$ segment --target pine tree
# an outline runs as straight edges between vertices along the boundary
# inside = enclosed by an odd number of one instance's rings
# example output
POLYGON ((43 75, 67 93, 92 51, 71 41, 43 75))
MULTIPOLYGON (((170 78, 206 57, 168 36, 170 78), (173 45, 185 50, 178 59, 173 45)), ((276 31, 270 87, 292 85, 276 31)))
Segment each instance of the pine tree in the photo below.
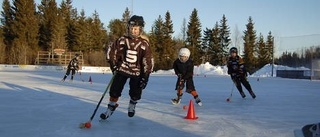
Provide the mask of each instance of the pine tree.
POLYGON ((204 34, 203 43, 206 44, 202 46, 207 47, 206 51, 207 59, 212 65, 217 65, 221 64, 222 60, 219 57, 219 52, 220 54, 222 50, 220 44, 220 40, 219 36, 220 32, 219 26, 217 21, 215 25, 212 29, 208 29, 208 27, 204 32, 204 34), (205 46, 206 45, 208 46, 205 46))
POLYGON ((62 22, 62 18, 63 17, 59 16, 59 13, 56 2, 53 0, 42 0, 40 5, 38 6, 40 17, 39 41, 39 46, 44 50, 52 51, 53 49, 60 48, 64 48, 65 43, 64 38, 65 29, 62 22))
POLYGON ((82 8, 80 15, 76 23, 76 27, 78 38, 77 40, 79 45, 75 45, 72 49, 73 51, 77 51, 86 52, 88 50, 89 42, 90 44, 89 38, 91 38, 91 36, 89 32, 89 26, 86 19, 85 12, 82 8))
POLYGON ((2 35, 3 33, 3 28, 4 27, 0 26, 0 64, 5 64, 5 56, 6 58, 5 53, 5 47, 6 47, 3 41, 4 41, 4 36, 2 35))
POLYGON ((176 49, 174 47, 175 44, 172 38, 172 34, 174 33, 173 28, 173 24, 171 18, 170 12, 168 10, 165 15, 165 19, 163 31, 164 31, 164 38, 163 42, 164 50, 163 56, 164 54, 164 69, 171 69, 172 67, 172 65, 177 56, 175 53, 176 53, 176 49))
POLYGON ((11 56, 13 59, 13 63, 16 64, 34 64, 37 54, 38 48, 39 50, 38 43, 38 18, 37 18, 35 5, 33 0, 14 0, 13 3, 13 13, 14 18, 13 25, 12 29, 16 37, 13 41, 13 56, 11 56))
POLYGON ((72 6, 72 1, 70 0, 65 0, 67 1, 62 1, 60 5, 59 12, 63 18, 65 26, 64 26, 66 30, 65 35, 65 37, 66 49, 71 50, 77 45, 78 45, 78 40, 77 42, 78 36, 78 34, 76 24, 78 17, 77 9, 74 9, 72 6))
POLYGON ((248 24, 246 24, 246 30, 244 32, 244 38, 243 36, 244 44, 244 53, 243 58, 246 65, 247 71, 251 74, 257 69, 256 66, 256 58, 255 54, 256 42, 256 31, 254 29, 254 24, 252 19, 251 16, 250 16, 248 20, 248 24))
POLYGON ((1 25, 2 31, 1 35, 3 36, 3 39, 5 51, 2 55, 3 55, 6 63, 11 64, 15 61, 14 60, 13 55, 15 55, 13 45, 13 41, 15 38, 16 37, 13 31, 13 24, 14 20, 13 11, 11 8, 10 1, 8 0, 4 0, 2 4, 2 7, 3 11, 1 11, 1 16, 2 16, 1 21, 2 27, 1 25))
POLYGON ((267 52, 266 50, 267 54, 266 52, 267 56, 266 54, 267 58, 267 63, 272 63, 274 57, 273 53, 274 55, 274 37, 272 35, 271 30, 268 34, 266 42, 266 46, 267 52))
POLYGON ((198 11, 195 9, 194 9, 191 14, 189 20, 187 29, 187 35, 186 44, 187 48, 189 48, 191 52, 191 57, 194 61, 195 65, 198 65, 202 63, 202 59, 204 59, 202 55, 203 55, 203 51, 201 51, 201 24, 198 15, 198 11))
POLYGON ((163 45, 165 45, 164 41, 165 37, 164 28, 164 22, 161 16, 160 14, 158 17, 159 18, 155 20, 153 25, 152 26, 152 30, 150 36, 150 44, 151 46, 154 50, 153 55, 155 63, 154 70, 164 69, 165 61, 164 59, 167 57, 163 57, 165 50, 164 52, 165 46, 163 45))
POLYGON ((264 41, 264 38, 262 34, 260 32, 260 36, 259 36, 257 44, 258 48, 257 55, 258 53, 258 59, 257 66, 259 69, 263 67, 265 65, 269 63, 268 52, 268 50, 264 41))
POLYGON ((223 65, 226 63, 224 63, 226 58, 227 58, 229 54, 228 50, 228 46, 229 46, 231 42, 230 35, 230 28, 227 24, 227 20, 224 14, 221 20, 220 21, 219 30, 220 34, 219 32, 220 44, 220 51, 216 54, 220 55, 218 57, 220 61, 218 64, 219 65, 223 65))
POLYGON ((126 34, 127 30, 126 28, 126 24, 119 19, 114 19, 110 21, 108 26, 109 30, 110 30, 108 35, 109 37, 109 41, 112 42, 118 38, 126 34))
POLYGON ((100 21, 98 13, 95 11, 92 16, 88 22, 89 28, 90 28, 89 31, 91 38, 90 36, 89 42, 90 40, 89 51, 99 51, 103 50, 103 48, 106 42, 106 36, 107 38, 106 31, 103 26, 103 22, 102 24, 101 21, 100 21))

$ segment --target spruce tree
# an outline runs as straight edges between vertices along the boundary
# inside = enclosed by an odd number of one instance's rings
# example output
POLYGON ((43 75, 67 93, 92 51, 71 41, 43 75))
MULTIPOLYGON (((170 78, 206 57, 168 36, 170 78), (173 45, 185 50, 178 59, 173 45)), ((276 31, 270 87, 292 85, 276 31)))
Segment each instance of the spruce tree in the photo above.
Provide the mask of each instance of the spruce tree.
POLYGON ((226 58, 227 58, 229 54, 228 50, 228 46, 229 46, 231 42, 230 35, 230 28, 227 24, 227 20, 224 14, 221 20, 220 21, 219 30, 220 34, 219 32, 220 44, 220 51, 216 54, 218 54, 218 58, 220 61, 219 60, 218 65, 223 65, 226 63, 224 63, 226 58))
POLYGON ((3 11, 1 11, 1 21, 2 27, 1 25, 2 31, 1 35, 3 36, 3 39, 5 51, 0 55, 4 56, 5 62, 5 63, 12 64, 14 63, 14 60, 13 55, 15 55, 13 45, 13 41, 15 38, 16 37, 13 31, 13 22, 14 20, 13 11, 11 7, 10 2, 9 0, 4 0, 2 4, 2 7, 3 11))
POLYGON ((152 30, 150 36, 150 43, 152 48, 154 48, 153 57, 154 55, 155 67, 154 65, 155 70, 163 69, 166 67, 164 67, 166 63, 165 62, 165 58, 167 58, 163 56, 165 51, 165 42, 164 44, 165 37, 164 28, 165 30, 164 23, 164 22, 160 14, 156 20, 155 20, 153 25, 152 26, 152 30))
POLYGON ((258 48, 257 55, 258 53, 258 58, 257 67, 260 69, 261 68, 268 63, 269 63, 268 54, 268 50, 264 41, 264 38, 262 34, 260 33, 257 44, 258 48))
POLYGON ((176 54, 175 45, 175 44, 172 38, 172 34, 174 33, 173 28, 173 24, 171 18, 170 12, 168 10, 165 15, 164 28, 163 27, 164 34, 164 38, 163 42, 164 50, 163 56, 164 64, 164 69, 166 69, 167 70, 172 68, 172 65, 177 56, 176 54))
POLYGON ((11 56, 13 59, 13 63, 16 64, 34 64, 37 54, 38 48, 39 50, 38 41, 38 21, 34 0, 14 0, 13 3, 13 18, 14 18, 12 30, 16 37, 13 41, 13 56, 11 56))
POLYGON ((274 37, 272 35, 271 31, 269 31, 266 42, 266 51, 267 49, 266 53, 267 63, 270 63, 271 64, 273 60, 274 56, 273 53, 274 55, 274 37))
POLYGON ((251 16, 250 16, 248 20, 248 24, 246 24, 246 31, 245 29, 243 38, 244 42, 244 53, 243 58, 246 65, 247 71, 251 74, 257 69, 256 66, 256 58, 255 54, 256 42, 256 31, 254 29, 254 24, 252 19, 251 16))
POLYGON ((198 11, 195 9, 194 9, 191 14, 189 20, 187 30, 187 36, 186 43, 187 49, 188 47, 191 52, 191 57, 194 61, 195 65, 198 65, 202 63, 203 55, 202 57, 203 52, 201 49, 201 36, 202 38, 201 31, 201 24, 198 15, 198 11))

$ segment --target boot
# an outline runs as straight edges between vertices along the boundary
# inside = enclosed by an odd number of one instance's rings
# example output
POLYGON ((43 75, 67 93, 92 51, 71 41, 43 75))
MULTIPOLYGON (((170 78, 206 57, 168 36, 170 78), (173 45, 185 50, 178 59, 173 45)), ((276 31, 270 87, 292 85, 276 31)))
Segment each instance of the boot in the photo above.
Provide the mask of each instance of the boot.
POLYGON ((138 102, 131 99, 129 103, 128 110, 128 115, 129 117, 133 117, 135 113, 135 107, 137 103, 138 102))
POLYGON ((176 105, 180 104, 181 100, 182 94, 177 93, 177 97, 172 99, 171 100, 172 104, 176 105))
POLYGON ((199 97, 197 96, 194 97, 196 103, 200 106, 202 106, 202 103, 199 97))
POLYGON ((247 97, 246 96, 244 92, 242 91, 241 90, 240 94, 242 97, 243 98, 247 97))
POLYGON ((110 117, 118 106, 118 104, 114 102, 113 103, 109 103, 108 106, 107 111, 103 113, 101 113, 100 118, 104 120, 105 120, 110 117))
POLYGON ((253 91, 249 91, 249 92, 253 99, 257 98, 256 97, 255 93, 253 91))
POLYGON ((181 100, 181 98, 177 97, 173 99, 171 99, 171 102, 175 105, 176 105, 180 104, 181 100))
POLYGON ((71 77, 70 81, 73 81, 74 76, 72 74, 71 77))
POLYGON ((67 77, 67 75, 65 75, 61 81, 64 82, 67 77))

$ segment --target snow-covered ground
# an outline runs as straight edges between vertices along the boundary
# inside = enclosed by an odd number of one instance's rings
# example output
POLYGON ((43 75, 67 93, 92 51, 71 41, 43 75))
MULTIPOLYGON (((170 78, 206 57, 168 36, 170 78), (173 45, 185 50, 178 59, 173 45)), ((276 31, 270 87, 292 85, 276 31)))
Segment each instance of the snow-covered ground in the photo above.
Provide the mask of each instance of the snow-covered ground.
POLYGON ((196 67, 194 77, 196 88, 203 102, 202 108, 194 104, 194 111, 199 119, 195 120, 184 119, 188 113, 188 109, 183 109, 183 106, 188 106, 192 96, 185 92, 180 105, 172 105, 170 99, 176 96, 174 89, 176 78, 171 71, 159 71, 151 75, 148 87, 143 91, 143 95, 136 108, 136 115, 132 118, 127 117, 127 108, 129 100, 127 84, 119 101, 119 107, 108 121, 102 123, 98 122, 100 113, 105 111, 108 100, 108 93, 104 99, 93 121, 90 129, 78 129, 79 124, 88 121, 111 77, 111 73, 88 73, 76 74, 74 82, 59 82, 66 71, 31 70, 27 69, 1 67, 0 72, 0 137, 7 137, 100 137, 104 136, 123 137, 141 137, 145 136, 160 137, 257 137, 294 137, 293 130, 298 129, 307 124, 320 122, 320 81, 289 79, 270 77, 270 67, 267 66, 248 78, 257 96, 257 99, 251 99, 246 89, 247 99, 242 99, 232 83, 230 77, 226 75, 226 67, 214 67, 209 64, 204 64, 196 67), (230 103, 226 101, 233 89, 233 96, 230 103), (88 82, 91 76, 92 83, 88 82))

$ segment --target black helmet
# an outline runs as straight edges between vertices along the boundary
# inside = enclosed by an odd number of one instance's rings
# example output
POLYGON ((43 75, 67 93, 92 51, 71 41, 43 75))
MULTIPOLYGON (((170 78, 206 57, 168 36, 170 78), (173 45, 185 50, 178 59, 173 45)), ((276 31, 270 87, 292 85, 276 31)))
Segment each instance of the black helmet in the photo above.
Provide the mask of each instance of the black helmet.
POLYGON ((75 56, 76 57, 80 56, 80 54, 78 53, 76 53, 75 56))
POLYGON ((143 17, 141 16, 134 15, 129 19, 128 24, 129 25, 137 26, 144 27, 145 22, 144 21, 143 17))
POLYGON ((231 54, 232 53, 236 53, 237 55, 238 51, 236 47, 232 47, 231 49, 230 47, 229 53, 231 54))

